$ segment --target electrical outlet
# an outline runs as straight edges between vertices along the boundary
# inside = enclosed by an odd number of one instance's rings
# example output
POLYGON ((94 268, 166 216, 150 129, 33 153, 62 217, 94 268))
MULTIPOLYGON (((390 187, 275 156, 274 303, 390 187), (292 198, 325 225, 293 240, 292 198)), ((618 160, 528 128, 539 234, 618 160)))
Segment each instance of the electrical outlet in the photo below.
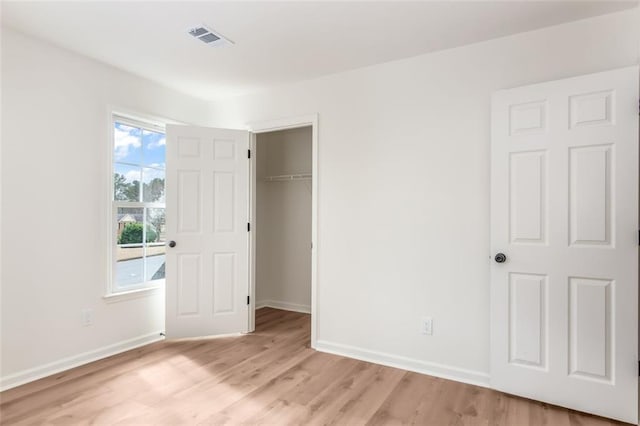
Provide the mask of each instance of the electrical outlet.
POLYGON ((82 326, 89 326, 93 324, 93 310, 90 308, 83 308, 81 312, 81 318, 82 326))
POLYGON ((427 335, 432 335, 433 333, 433 321, 432 317, 423 317, 422 320, 422 334, 427 335))

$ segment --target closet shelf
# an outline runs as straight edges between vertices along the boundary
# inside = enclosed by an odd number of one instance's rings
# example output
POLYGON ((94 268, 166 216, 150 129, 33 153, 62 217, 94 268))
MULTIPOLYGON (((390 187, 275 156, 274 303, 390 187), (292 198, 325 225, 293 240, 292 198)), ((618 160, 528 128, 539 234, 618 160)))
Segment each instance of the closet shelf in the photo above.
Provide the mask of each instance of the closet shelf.
POLYGON ((312 180, 312 173, 306 173, 304 174, 294 174, 284 175, 266 176, 262 178, 263 181, 268 182, 288 181, 307 180, 312 180))

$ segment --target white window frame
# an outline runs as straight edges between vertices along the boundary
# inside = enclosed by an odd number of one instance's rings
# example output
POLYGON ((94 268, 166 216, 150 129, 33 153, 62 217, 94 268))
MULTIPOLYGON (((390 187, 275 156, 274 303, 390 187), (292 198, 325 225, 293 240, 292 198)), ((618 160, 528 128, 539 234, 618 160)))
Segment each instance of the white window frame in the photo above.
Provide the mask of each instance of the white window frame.
MULTIPOLYGON (((108 160, 109 170, 108 201, 109 205, 108 230, 108 268, 106 293, 104 297, 107 301, 117 301, 156 293, 164 289, 165 279, 146 281, 134 286, 129 286, 125 289, 118 288, 116 282, 116 263, 117 249, 116 230, 118 226, 117 221, 117 209, 121 207, 142 208, 166 208, 166 203, 115 201, 114 196, 114 170, 116 162, 113 155, 114 151, 114 128, 116 122, 145 130, 166 134, 166 125, 169 120, 164 120, 126 113, 116 110, 109 110, 109 117, 108 160)), ((142 196, 142 178, 140 184, 140 193, 142 196)), ((143 234, 147 231, 143 227, 143 234)))

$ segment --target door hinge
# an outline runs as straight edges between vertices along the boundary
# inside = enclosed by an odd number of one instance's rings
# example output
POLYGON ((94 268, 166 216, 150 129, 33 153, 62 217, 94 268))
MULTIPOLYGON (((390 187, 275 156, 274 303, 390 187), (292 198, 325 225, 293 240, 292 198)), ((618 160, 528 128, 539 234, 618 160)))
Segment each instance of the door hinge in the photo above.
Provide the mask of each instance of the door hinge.
POLYGON ((248 149, 248 157, 250 160, 251 156, 251 151, 252 150, 248 149))
POLYGON ((250 303, 250 296, 247 296, 247 305, 251 304, 250 303))
POLYGON ((250 223, 247 223, 247 232, 250 232, 250 223))

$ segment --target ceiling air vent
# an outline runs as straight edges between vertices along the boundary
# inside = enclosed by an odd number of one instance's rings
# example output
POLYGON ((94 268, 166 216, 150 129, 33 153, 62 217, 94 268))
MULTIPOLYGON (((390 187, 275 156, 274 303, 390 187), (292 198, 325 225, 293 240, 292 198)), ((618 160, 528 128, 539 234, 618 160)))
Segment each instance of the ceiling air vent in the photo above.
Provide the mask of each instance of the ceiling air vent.
POLYGON ((226 44, 232 44, 234 43, 225 38, 221 35, 211 30, 203 25, 201 25, 189 29, 188 32, 190 35, 206 44, 210 45, 215 46, 226 44))

